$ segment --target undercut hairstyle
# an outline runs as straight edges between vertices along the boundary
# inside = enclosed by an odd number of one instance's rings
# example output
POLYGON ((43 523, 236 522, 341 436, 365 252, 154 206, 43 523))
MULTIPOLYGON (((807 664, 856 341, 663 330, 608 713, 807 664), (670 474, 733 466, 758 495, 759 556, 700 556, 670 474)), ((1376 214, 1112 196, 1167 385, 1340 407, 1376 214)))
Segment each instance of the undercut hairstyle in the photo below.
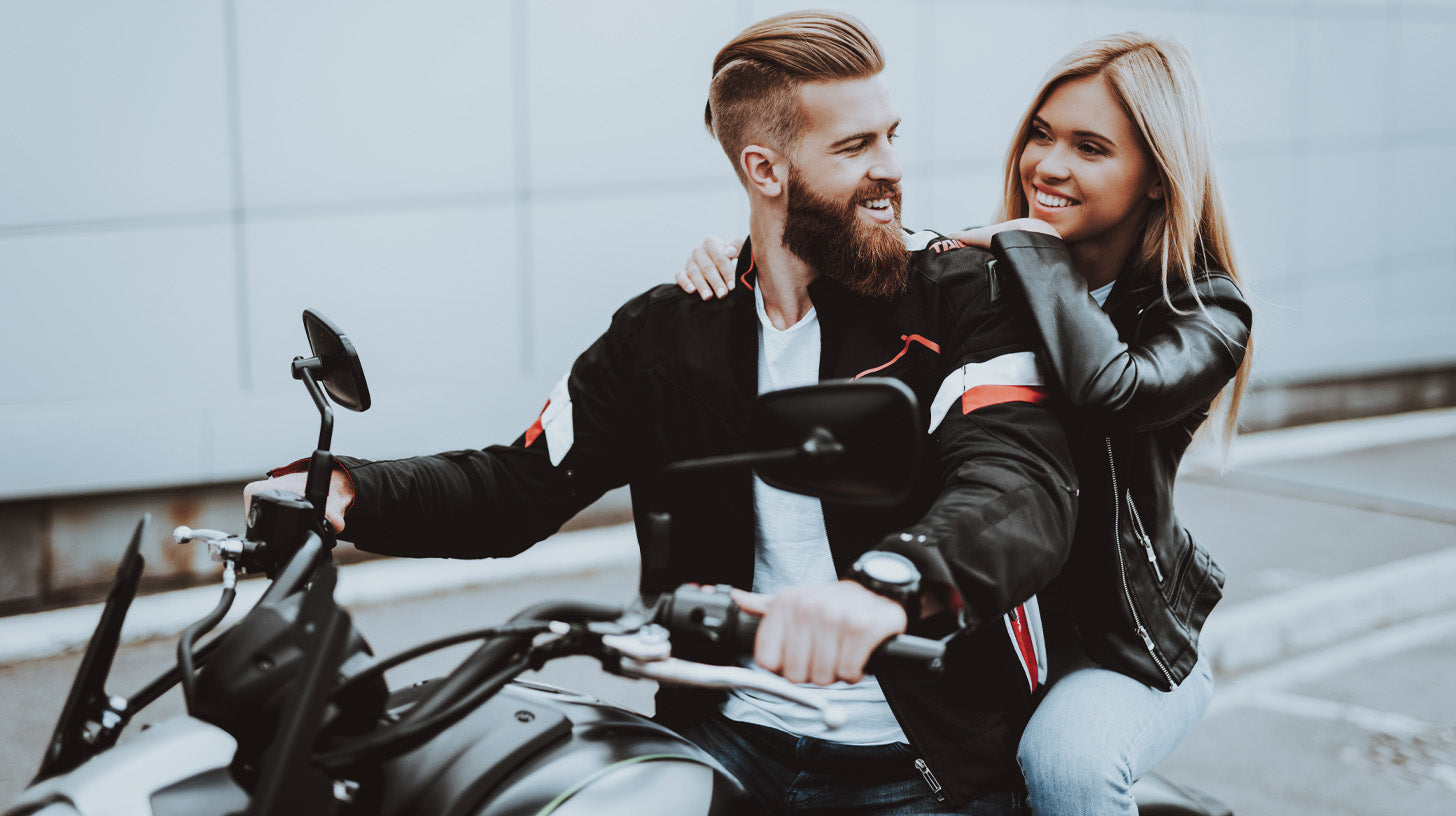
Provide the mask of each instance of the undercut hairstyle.
POLYGON ((810 10, 779 14, 748 27, 720 50, 715 59, 704 118, 707 129, 717 139, 742 181, 747 181, 738 156, 748 144, 759 144, 785 154, 792 153, 805 124, 798 91, 805 83, 869 78, 884 71, 884 57, 874 36, 854 17, 834 11, 810 10))

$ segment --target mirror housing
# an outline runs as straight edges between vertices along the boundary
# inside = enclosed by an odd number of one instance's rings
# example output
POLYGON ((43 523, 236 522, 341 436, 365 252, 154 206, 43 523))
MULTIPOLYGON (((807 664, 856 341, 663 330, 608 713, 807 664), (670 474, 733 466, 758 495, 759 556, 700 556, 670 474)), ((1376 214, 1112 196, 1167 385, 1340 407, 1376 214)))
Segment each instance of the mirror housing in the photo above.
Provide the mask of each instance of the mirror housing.
POLYGON ((330 321, 319 313, 305 308, 303 312, 303 322, 311 350, 318 365, 311 366, 314 377, 335 404, 352 411, 361 412, 367 410, 371 405, 370 395, 357 352, 348 337, 330 321))
POLYGON ((826 383, 765 393, 756 400, 749 430, 750 446, 757 451, 797 448, 798 455, 756 463, 757 474, 770 486, 830 502, 875 507, 894 506, 908 497, 919 480, 923 442, 918 406, 913 393, 897 379, 870 378, 826 383))

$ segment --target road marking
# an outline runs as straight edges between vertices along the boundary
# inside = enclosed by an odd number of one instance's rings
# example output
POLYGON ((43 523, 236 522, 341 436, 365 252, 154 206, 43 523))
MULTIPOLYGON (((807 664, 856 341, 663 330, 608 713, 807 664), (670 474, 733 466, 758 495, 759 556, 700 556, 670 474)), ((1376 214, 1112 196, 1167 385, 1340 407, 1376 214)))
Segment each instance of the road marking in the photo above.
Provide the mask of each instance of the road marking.
POLYGON ((1281 662, 1221 684, 1210 706, 1209 714, 1252 704, 1260 695, 1282 691, 1292 685, 1321 679, 1364 663, 1426 645, 1456 635, 1456 612, 1448 612, 1410 621, 1378 630, 1336 646, 1281 662))
POLYGON ((1219 673, 1229 674, 1259 667, 1281 665, 1280 658, 1336 645, 1375 629, 1379 638, 1390 638, 1407 629, 1408 623, 1450 607, 1452 586, 1456 586, 1456 548, 1410 557, 1346 575, 1339 576, 1225 609, 1214 610, 1204 629, 1204 650, 1219 673))
MULTIPOLYGON (((1449 790, 1456 791, 1456 768, 1419 749, 1433 741, 1447 744, 1456 728, 1440 726, 1405 715, 1286 691, 1285 687, 1320 679, 1402 652, 1418 648, 1456 634, 1456 613, 1443 613, 1379 630, 1339 646, 1279 663, 1220 685, 1207 714, 1224 713, 1241 708, 1256 708, 1311 719, 1349 724, 1376 735, 1380 735, 1400 746, 1415 746, 1416 756, 1403 758, 1399 765, 1414 778, 1425 778, 1449 790)), ((1357 752, 1354 746, 1346 746, 1353 757, 1357 752)))
POLYGON ((1369 731, 1407 738, 1438 731, 1438 726, 1399 713, 1379 711, 1365 707, 1289 692, 1266 690, 1245 695, 1245 705, 1302 717, 1350 724, 1369 731))

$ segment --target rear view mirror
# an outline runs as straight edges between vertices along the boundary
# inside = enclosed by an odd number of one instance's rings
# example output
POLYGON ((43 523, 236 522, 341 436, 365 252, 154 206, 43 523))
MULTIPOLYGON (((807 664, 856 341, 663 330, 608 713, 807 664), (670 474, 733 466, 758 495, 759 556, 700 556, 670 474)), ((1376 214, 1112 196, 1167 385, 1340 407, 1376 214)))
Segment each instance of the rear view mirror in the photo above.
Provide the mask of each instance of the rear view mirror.
POLYGON ((370 396, 358 355, 352 343, 331 321, 314 311, 305 309, 303 313, 303 322, 312 353, 319 363, 313 370, 313 376, 335 404, 353 411, 364 411, 370 407, 370 396))
POLYGON ((801 455, 756 464, 757 474, 770 486, 827 501, 868 506, 892 506, 909 496, 919 479, 923 437, 914 393, 896 379, 866 379, 820 384, 765 393, 756 401, 750 427, 750 445, 754 450, 765 451, 799 448, 801 455))

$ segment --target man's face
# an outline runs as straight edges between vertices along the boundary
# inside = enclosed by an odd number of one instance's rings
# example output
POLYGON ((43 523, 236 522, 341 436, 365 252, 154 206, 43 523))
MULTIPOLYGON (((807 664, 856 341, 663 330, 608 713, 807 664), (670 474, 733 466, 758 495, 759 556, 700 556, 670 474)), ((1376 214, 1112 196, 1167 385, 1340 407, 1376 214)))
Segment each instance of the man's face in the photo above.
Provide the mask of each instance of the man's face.
POLYGON ((806 124, 789 162, 784 242, 786 247, 820 274, 839 281, 862 296, 891 298, 903 291, 908 261, 899 215, 901 169, 892 144, 899 122, 882 76, 863 79, 806 84, 800 91, 806 124))

